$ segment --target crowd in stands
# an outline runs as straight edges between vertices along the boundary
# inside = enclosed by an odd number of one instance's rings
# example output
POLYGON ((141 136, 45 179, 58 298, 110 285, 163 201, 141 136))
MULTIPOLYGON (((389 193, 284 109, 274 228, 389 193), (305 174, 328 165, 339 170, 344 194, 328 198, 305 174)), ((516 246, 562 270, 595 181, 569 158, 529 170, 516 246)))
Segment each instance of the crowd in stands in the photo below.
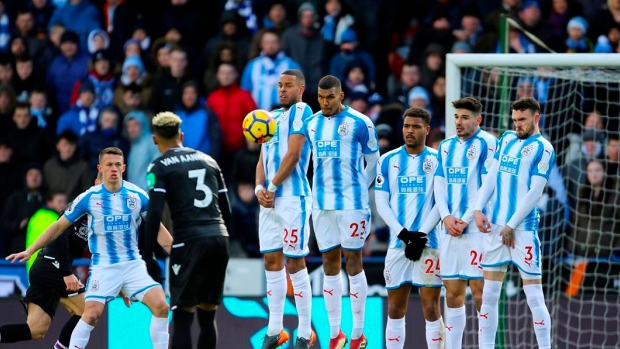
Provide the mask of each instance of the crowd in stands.
MULTIPOLYGON (((427 145, 436 147, 444 138, 446 84, 445 53, 498 52, 499 16, 504 12, 556 52, 620 52, 620 0, 254 0, 0 0, 0 256, 24 249, 29 218, 59 192, 69 201, 93 184, 100 149, 114 145, 126 152, 126 179, 146 189, 145 169, 159 155, 151 140, 150 119, 160 111, 173 111, 183 119, 184 144, 213 156, 222 167, 233 203, 234 224, 231 234, 237 247, 232 255, 258 257, 257 216, 259 207, 254 195, 254 173, 260 147, 246 142, 240 127, 244 115, 257 108, 270 110, 278 107, 277 84, 281 71, 300 68, 307 78, 303 100, 318 112, 316 93, 318 80, 329 73, 342 80, 347 104, 366 115, 376 124, 382 154, 402 144, 402 111, 409 106, 423 107, 432 113, 432 130, 427 145)), ((575 254, 609 256, 620 247, 620 195, 618 191, 618 131, 618 115, 605 111, 583 119, 583 127, 574 128, 569 144, 557 144, 562 150, 549 196, 572 210, 565 218, 575 254)), ((510 30, 509 51, 517 53, 549 52, 517 30, 510 30)), ((515 90, 519 96, 533 95, 544 104, 549 81, 522 79, 515 90)), ((380 254, 388 233, 386 227, 375 214, 367 254, 380 254)), ((493 96, 497 91, 490 82, 478 95, 493 96)), ((498 84, 497 74, 479 77, 498 84)), ((493 129, 498 126, 487 122, 483 126, 493 129)))

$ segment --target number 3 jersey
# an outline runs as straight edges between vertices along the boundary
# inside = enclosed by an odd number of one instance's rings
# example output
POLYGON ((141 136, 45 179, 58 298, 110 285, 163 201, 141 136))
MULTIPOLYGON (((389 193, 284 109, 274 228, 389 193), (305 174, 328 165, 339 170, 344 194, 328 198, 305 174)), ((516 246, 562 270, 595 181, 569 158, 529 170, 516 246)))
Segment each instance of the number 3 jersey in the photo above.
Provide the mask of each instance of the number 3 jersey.
POLYGON ((314 175, 313 180, 313 207, 322 210, 357 210, 369 208, 369 199, 363 154, 368 154, 378 152, 378 138, 372 121, 366 116, 351 108, 347 105, 340 113, 330 117, 325 117, 320 111, 307 120, 304 126, 304 132, 312 147, 314 175))
POLYGON ((147 170, 147 185, 150 191, 164 193, 171 214, 173 225, 173 234, 175 241, 187 241, 197 237, 210 236, 228 236, 224 221, 222 217, 219 205, 219 194, 227 191, 219 166, 213 158, 199 151, 189 148, 176 147, 169 150, 150 164, 147 170))
MULTIPOLYGON (((378 165, 378 172, 375 182, 375 190, 385 191, 389 193, 389 203, 399 222, 405 229, 412 231, 419 231, 434 205, 433 187, 434 183, 434 174, 438 164, 438 155, 436 150, 426 147, 420 154, 409 154, 404 145, 381 156, 378 165)), ((389 248, 395 248, 402 246, 402 241, 396 237, 400 233, 391 231, 390 235, 389 248)), ((428 246, 435 249, 439 247, 435 230, 429 232, 423 232, 428 234, 428 246)))
MULTIPOLYGON (((303 136, 303 122, 312 115, 312 110, 306 103, 298 102, 286 110, 282 108, 272 111, 271 115, 273 116, 277 123, 277 131, 273 138, 269 141, 262 145, 261 149, 264 168, 266 179, 265 187, 267 187, 277 172, 288 149, 289 136, 295 134, 299 134, 303 136)), ((284 180, 277 188, 275 194, 276 197, 289 197, 310 196, 310 186, 306 175, 308 168, 311 154, 309 142, 305 142, 301 152, 300 158, 289 177, 284 180)))
POLYGON ((141 213, 147 210, 149 200, 147 194, 137 186, 124 180, 119 191, 114 193, 107 190, 103 184, 93 186, 85 192, 79 195, 69 206, 64 215, 72 223, 78 221, 83 215, 87 215, 88 221, 88 245, 92 255, 92 265, 108 265, 135 260, 141 258, 138 247, 137 238, 138 227, 141 221, 141 213))
MULTIPOLYGON (((519 207, 530 188, 532 176, 541 176, 548 180, 551 166, 555 160, 555 153, 553 147, 540 133, 521 140, 514 131, 506 131, 499 142, 499 148, 495 155, 495 159, 498 163, 498 169, 495 186, 495 190, 490 199, 491 212, 489 219, 493 224, 506 225, 519 207)), ((539 221, 539 209, 535 207, 516 228, 531 231, 538 229, 539 221)))

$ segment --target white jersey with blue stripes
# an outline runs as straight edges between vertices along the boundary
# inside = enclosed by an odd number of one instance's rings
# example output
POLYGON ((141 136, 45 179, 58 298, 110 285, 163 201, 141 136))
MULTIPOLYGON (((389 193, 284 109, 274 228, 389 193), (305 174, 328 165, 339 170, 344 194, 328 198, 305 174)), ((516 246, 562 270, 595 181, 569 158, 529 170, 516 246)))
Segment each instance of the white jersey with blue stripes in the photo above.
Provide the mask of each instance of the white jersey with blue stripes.
MULTIPOLYGON (((524 139, 519 139, 515 131, 506 131, 499 142, 499 148, 494 158, 499 164, 495 185, 495 190, 490 199, 491 214, 489 219, 492 223, 505 226, 521 205, 523 200, 530 188, 532 176, 541 176, 548 180, 551 165, 555 162, 555 152, 553 147, 540 133, 524 139)), ((536 206, 515 229, 532 231, 538 229, 539 221, 539 211, 536 206)))
MULTIPOLYGON (((375 190, 385 191, 389 193, 389 206, 395 214, 400 224, 409 231, 419 231, 434 205, 434 196, 433 192, 434 180, 434 174, 439 162, 436 150, 426 147, 421 153, 413 155, 406 152, 406 146, 401 146, 381 156, 378 165, 378 173, 375 183, 375 190)), ((390 231, 389 248, 400 248, 403 242, 397 237, 400 232, 390 231)), ((429 232, 423 232, 428 234, 428 246, 435 249, 439 248, 435 229, 429 232)))
MULTIPOLYGON (((482 184, 482 176, 487 174, 490 168, 498 146, 497 137, 479 128, 472 136, 462 141, 455 135, 441 142, 438 150, 439 164, 435 175, 445 179, 445 189, 449 214, 461 220, 468 209, 473 209, 478 191, 482 184)), ((473 219, 463 233, 474 232, 480 232, 473 219)))
POLYGON ((311 144, 312 150, 314 175, 313 180, 313 207, 322 210, 350 210, 367 209, 369 205, 367 182, 364 166, 363 154, 378 152, 378 138, 373 122, 366 116, 346 105, 343 110, 338 114, 328 117, 319 112, 307 120, 304 126, 304 133, 311 144))
POLYGON ((94 186, 77 197, 65 212, 65 217, 73 223, 86 213, 88 218, 88 243, 92 258, 92 265, 108 265, 140 259, 137 240, 138 228, 141 221, 141 213, 147 210, 149 200, 147 194, 137 186, 127 181, 123 181, 120 190, 114 193, 107 190, 103 184, 94 186))
MULTIPOLYGON (((289 135, 298 134, 304 135, 303 128, 304 122, 312 116, 312 110, 306 103, 298 102, 286 110, 282 108, 272 111, 272 115, 277 123, 277 131, 273 138, 262 146, 262 156, 266 179, 267 186, 276 174, 288 149, 289 135)), ((299 161, 288 178, 286 178, 276 190, 275 197, 289 197, 310 196, 310 186, 306 174, 308 169, 311 151, 309 142, 305 142, 299 161)))

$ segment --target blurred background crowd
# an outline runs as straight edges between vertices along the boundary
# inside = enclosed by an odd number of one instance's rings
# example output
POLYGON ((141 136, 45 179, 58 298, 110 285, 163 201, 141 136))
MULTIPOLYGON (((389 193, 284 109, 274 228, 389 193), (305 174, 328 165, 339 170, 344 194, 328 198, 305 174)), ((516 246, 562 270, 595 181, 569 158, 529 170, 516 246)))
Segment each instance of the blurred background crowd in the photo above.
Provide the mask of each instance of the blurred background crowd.
MULTIPOLYGON (((277 107, 277 81, 282 70, 300 68, 306 76, 305 102, 318 112, 316 93, 318 80, 329 73, 342 80, 347 104, 366 115, 376 124, 382 154, 402 144, 402 111, 411 105, 428 109, 433 115, 428 145, 435 148, 445 137, 445 54, 450 53, 498 52, 499 14, 506 13, 557 52, 620 52, 620 0, 310 0, 211 0, 0 0, 0 213, 0 256, 23 250, 38 210, 61 211, 65 204, 93 184, 100 149, 114 145, 126 152, 126 179, 146 189, 145 175, 148 164, 159 155, 151 140, 150 119, 160 111, 174 111, 183 119, 184 145, 208 153, 221 163, 233 204, 233 256, 259 257, 257 226, 258 204, 254 196, 254 175, 260 147, 246 142, 239 125, 247 113, 258 108, 270 110, 277 107)), ((618 115, 592 106, 592 113, 579 116, 579 127, 570 129, 570 136, 551 135, 568 141, 558 145, 563 149, 547 197, 552 203, 571 209, 560 219, 571 223, 563 225, 574 238, 572 251, 587 256, 612 257, 620 243, 620 195, 618 191, 618 115)), ((387 228, 375 213, 366 255, 384 255, 387 228)), ((532 95, 544 103, 548 83, 522 78, 515 89, 517 96, 532 95)), ((518 31, 510 30, 510 52, 521 53, 547 52, 518 31)), ((545 201, 539 205, 544 210, 552 204, 545 201)), ((485 120, 484 127, 496 127, 485 120)))

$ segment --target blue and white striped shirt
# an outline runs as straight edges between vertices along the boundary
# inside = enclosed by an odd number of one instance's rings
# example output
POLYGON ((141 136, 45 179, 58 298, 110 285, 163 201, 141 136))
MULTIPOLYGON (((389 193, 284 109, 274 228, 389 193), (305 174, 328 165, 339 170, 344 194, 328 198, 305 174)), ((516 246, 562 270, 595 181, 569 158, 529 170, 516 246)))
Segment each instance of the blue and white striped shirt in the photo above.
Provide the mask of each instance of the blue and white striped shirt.
POLYGON ((324 116, 320 111, 307 120, 304 126, 304 132, 312 147, 314 175, 313 180, 313 207, 322 210, 352 210, 365 209, 369 207, 369 201, 363 154, 378 152, 378 137, 372 121, 366 116, 347 106, 339 114, 329 117, 324 116))
POLYGON ((141 213, 147 210, 149 201, 148 196, 142 189, 127 181, 123 181, 120 191, 113 193, 107 190, 103 184, 94 186, 78 196, 71 204, 64 214, 67 219, 73 223, 86 213, 88 218, 88 240, 89 248, 92 254, 92 265, 107 265, 140 259, 137 240, 138 228, 141 221, 141 213))
MULTIPOLYGON (((375 190, 389 192, 389 206, 396 216, 399 223, 409 231, 421 231, 425 218, 427 220, 435 202, 433 192, 434 174, 438 164, 438 158, 437 151, 427 146, 421 153, 413 155, 408 153, 404 145, 381 156, 378 165, 378 174, 375 181, 375 190)), ((400 248, 403 242, 397 237, 400 231, 390 231, 389 248, 400 248)), ((428 233, 428 246, 435 249, 439 247, 435 229, 428 233)))
MULTIPOLYGON (((268 186, 280 167, 281 162, 288 150, 288 145, 289 135, 298 134, 304 135, 303 130, 303 124, 308 118, 312 116, 312 110, 306 103, 298 102, 286 111, 283 108, 272 111, 272 115, 277 123, 277 131, 273 138, 262 146, 262 157, 266 178, 266 186, 268 186)), ((287 197, 310 196, 310 185, 306 174, 308 169, 311 151, 309 142, 305 142, 299 161, 290 176, 283 181, 276 190, 275 197, 287 197)))

